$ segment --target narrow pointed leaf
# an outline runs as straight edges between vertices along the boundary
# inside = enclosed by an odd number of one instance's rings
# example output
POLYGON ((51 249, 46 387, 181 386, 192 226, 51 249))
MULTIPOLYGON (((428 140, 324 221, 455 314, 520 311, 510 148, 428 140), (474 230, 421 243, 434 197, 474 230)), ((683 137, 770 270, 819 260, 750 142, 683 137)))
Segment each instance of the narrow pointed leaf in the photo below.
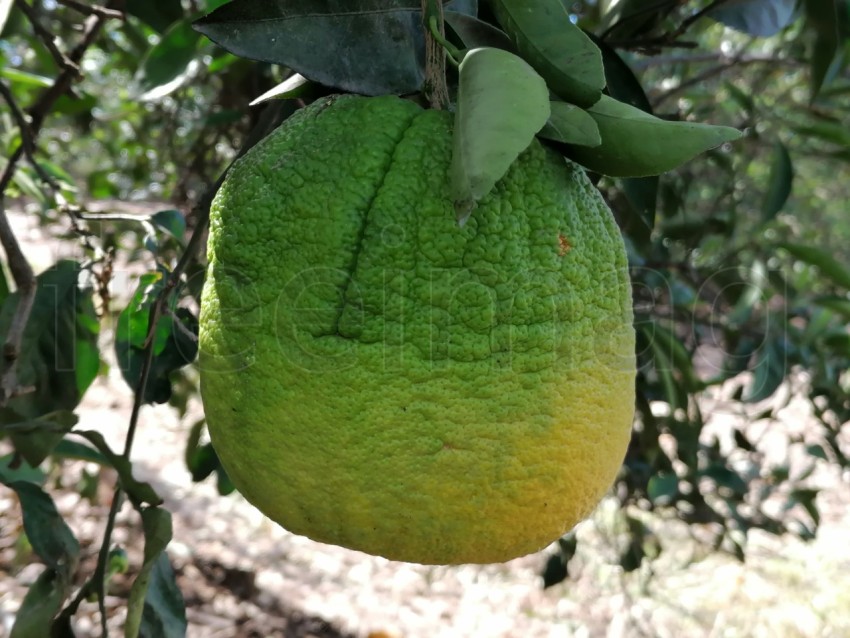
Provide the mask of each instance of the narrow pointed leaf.
POLYGON ((593 118, 584 110, 574 105, 557 101, 550 102, 551 113, 549 119, 537 135, 541 137, 559 142, 584 146, 598 146, 601 142, 598 126, 593 118))
POLYGON ((790 243, 791 242, 779 242, 778 247, 782 248, 799 260, 817 267, 821 273, 835 284, 850 291, 850 271, 829 253, 817 247, 790 243))
POLYGON ((598 125, 602 143, 594 148, 575 146, 570 147, 568 155, 590 170, 614 177, 641 177, 660 174, 677 167, 700 153, 740 137, 742 133, 729 127, 663 120, 634 107, 605 96, 587 110, 598 125))
POLYGON ((793 173, 793 168, 790 156, 787 149, 781 142, 777 142, 775 146, 770 171, 768 185, 762 207, 763 218, 767 220, 774 218, 781 210, 787 201, 792 191, 793 173))
POLYGON ((472 49, 461 62, 457 106, 454 125, 452 163, 451 167, 452 193, 459 222, 463 224, 478 201, 488 193, 543 126, 550 115, 548 93, 545 82, 524 60, 508 52, 493 48, 472 49))
POLYGON ((605 78, 601 54, 598 48, 580 28, 573 24, 560 0, 538 0, 534 2, 523 0, 491 0, 490 4, 499 22, 514 43, 521 56, 531 64, 546 81, 550 89, 563 99, 582 107, 590 106, 598 100, 605 85, 605 78))

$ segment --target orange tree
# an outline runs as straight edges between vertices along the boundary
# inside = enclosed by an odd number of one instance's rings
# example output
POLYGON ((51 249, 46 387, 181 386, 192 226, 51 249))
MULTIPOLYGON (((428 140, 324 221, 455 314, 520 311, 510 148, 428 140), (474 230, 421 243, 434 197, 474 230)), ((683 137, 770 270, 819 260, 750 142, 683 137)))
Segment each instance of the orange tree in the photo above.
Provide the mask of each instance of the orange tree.
MULTIPOLYGON (((613 489, 630 534, 619 564, 635 570, 655 547, 646 513, 711 527, 714 547, 744 558, 748 530, 813 538, 819 523, 817 491, 806 481, 818 464, 848 465, 841 430, 848 417, 850 278, 844 249, 850 236, 840 202, 848 200, 847 181, 834 178, 850 161, 850 140, 845 129, 849 93, 850 5, 846 0, 640 0, 562 2, 370 0, 331 1, 182 0, 103 2, 16 0, 0 3, 0 237, 7 260, 0 286, 4 348, 0 429, 7 453, 0 462, 0 480, 20 498, 24 534, 46 567, 25 598, 13 635, 73 635, 73 616, 87 598, 103 603, 113 570, 124 568, 122 551, 110 541, 116 514, 126 500, 138 511, 146 545, 128 601, 128 635, 184 635, 186 622, 165 549, 172 533, 170 516, 151 486, 133 479, 130 454, 142 404, 168 402, 184 410, 195 376, 185 372, 197 354, 197 311, 209 204, 229 164, 303 104, 332 93, 418 95, 445 106, 457 104, 458 63, 469 49, 501 49, 526 62, 548 84, 545 124, 529 133, 584 167, 611 205, 626 241, 634 293, 638 367, 636 416, 631 443, 613 489), (54 507, 45 475, 64 459, 84 459, 113 469, 119 477, 93 574, 77 574, 80 544, 54 507), (770 463, 744 427, 730 432, 731 445, 704 431, 700 395, 724 383, 743 410, 769 424, 783 405, 777 389, 795 379, 814 415, 805 435, 787 441, 801 452, 802 466, 770 463), (108 358, 114 361, 136 394, 125 449, 112 450, 98 431, 77 429, 75 409, 108 358), (7 221, 13 206, 38 219, 48 234, 77 248, 80 259, 60 261, 36 275, 7 221), (127 307, 116 307, 109 290, 117 262, 146 268, 127 307), (132 216, 119 211, 131 201, 169 201, 159 211, 132 216), (112 355, 101 352, 100 325, 115 326, 112 355), (746 408, 773 397, 761 412, 746 408)), ((222 495, 233 489, 198 422, 187 433, 187 467, 196 481, 215 475, 222 495)), ((545 585, 565 579, 577 539, 568 533, 543 573, 545 585)), ((508 79, 482 98, 486 109, 505 97, 527 98, 525 85, 508 79)), ((471 117, 463 134, 500 148, 501 142, 471 117)), ((485 161, 463 168, 495 180, 499 172, 485 161)))

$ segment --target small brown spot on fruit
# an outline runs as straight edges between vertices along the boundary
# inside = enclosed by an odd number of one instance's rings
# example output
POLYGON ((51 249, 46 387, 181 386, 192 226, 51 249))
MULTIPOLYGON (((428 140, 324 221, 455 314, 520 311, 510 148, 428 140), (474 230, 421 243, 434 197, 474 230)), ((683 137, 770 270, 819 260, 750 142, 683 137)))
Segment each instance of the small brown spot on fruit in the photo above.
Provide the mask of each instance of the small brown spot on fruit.
POLYGON ((563 234, 559 234, 558 238, 559 246, 559 256, 564 256, 573 248, 569 241, 567 237, 563 234))

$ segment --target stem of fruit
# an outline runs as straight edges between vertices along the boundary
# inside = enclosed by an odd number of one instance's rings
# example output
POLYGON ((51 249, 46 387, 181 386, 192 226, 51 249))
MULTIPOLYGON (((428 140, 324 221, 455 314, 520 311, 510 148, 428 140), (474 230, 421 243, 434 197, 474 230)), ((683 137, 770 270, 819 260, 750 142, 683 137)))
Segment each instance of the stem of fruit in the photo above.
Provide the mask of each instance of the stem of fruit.
POLYGON ((432 109, 445 109, 449 103, 449 97, 446 82, 446 49, 443 44, 444 40, 444 24, 442 4, 441 0, 422 0, 423 25, 425 26, 425 79, 423 85, 423 91, 432 109))

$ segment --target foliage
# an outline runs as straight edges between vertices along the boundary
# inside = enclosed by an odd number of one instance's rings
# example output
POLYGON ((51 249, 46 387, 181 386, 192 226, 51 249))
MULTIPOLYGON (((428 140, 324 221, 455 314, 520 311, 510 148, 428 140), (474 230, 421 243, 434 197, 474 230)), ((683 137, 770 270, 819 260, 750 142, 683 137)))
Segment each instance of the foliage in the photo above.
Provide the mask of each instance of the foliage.
MULTIPOLYGON (((849 465, 841 431, 849 417, 850 295, 845 210, 850 149, 846 120, 850 99, 850 3, 846 0, 605 0, 565 3, 456 0, 445 5, 445 48, 457 63, 468 48, 493 47, 515 54, 549 86, 548 118, 538 135, 591 171, 614 209, 630 249, 639 359, 637 419, 632 442, 615 489, 630 538, 621 558, 622 569, 632 571, 663 549, 644 522, 647 512, 713 531, 712 545, 744 559, 749 530, 813 537, 819 525, 817 493, 808 478, 822 464, 849 465), (743 428, 721 438, 707 431, 698 399, 708 390, 733 387, 735 403, 754 419, 770 423, 786 403, 788 381, 802 378, 815 423, 788 443, 809 460, 803 469, 768 463, 758 442, 743 428)), ((196 255, 211 194, 230 161, 294 108, 292 101, 271 100, 263 109, 248 109, 250 100, 266 94, 308 100, 341 89, 366 94, 428 92, 419 0, 351 0, 341 12, 337 3, 272 0, 125 0, 125 13, 72 0, 0 2, 0 218, 14 200, 58 239, 78 247, 80 259, 40 265, 32 312, 19 341, 16 383, 23 392, 3 403, 0 428, 14 451, 0 466, 0 480, 19 495, 27 538, 46 567, 27 596, 13 635, 72 635, 71 619, 87 596, 103 602, 115 555, 109 522, 96 570, 75 593, 70 585, 80 547, 52 504, 41 467, 45 459, 82 458, 114 468, 120 478, 109 521, 126 495, 140 516, 147 543, 129 602, 128 635, 182 635, 186 622, 165 551, 171 522, 151 487, 133 479, 129 455, 141 403, 151 401, 184 402, 180 367, 193 359, 200 263, 196 255), (95 431, 76 431, 74 409, 104 364, 98 348, 99 322, 116 324, 117 362, 137 397, 125 451, 112 451, 95 431), (146 270, 127 308, 117 307, 108 287, 118 258, 146 270), (124 201, 168 201, 154 215, 130 216, 115 211, 124 201)), ((459 134, 484 145, 480 158, 462 162, 457 196, 460 217, 471 212, 481 189, 503 170, 488 157, 508 151, 477 127, 493 113, 487 101, 526 98, 535 83, 509 73, 509 81, 468 101, 455 88, 503 69, 499 61, 473 73, 485 58, 507 59, 492 51, 448 70, 449 94, 468 115, 459 134)), ((7 252, 7 271, 0 279, 0 322, 6 342, 13 342, 27 275, 7 252)), ((232 489, 211 447, 200 443, 201 422, 188 434, 187 463, 198 481, 215 472, 223 493, 232 489)), ((567 535, 545 570, 547 586, 567 577, 576 539, 567 535)))

